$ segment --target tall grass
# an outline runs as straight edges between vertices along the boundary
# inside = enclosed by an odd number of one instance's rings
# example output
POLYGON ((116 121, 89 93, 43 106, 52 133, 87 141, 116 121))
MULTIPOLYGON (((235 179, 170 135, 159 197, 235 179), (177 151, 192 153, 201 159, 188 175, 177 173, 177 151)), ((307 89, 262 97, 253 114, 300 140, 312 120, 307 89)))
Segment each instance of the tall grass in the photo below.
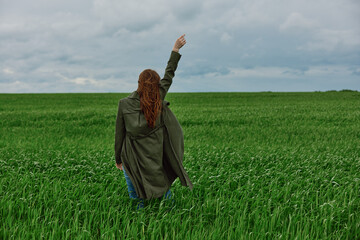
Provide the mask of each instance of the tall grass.
POLYGON ((277 93, 259 93, 169 93, 167 99, 183 127, 185 139, 185 150, 184 165, 194 185, 193 192, 184 187, 176 180, 172 188, 176 201, 175 207, 171 208, 163 201, 153 200, 145 202, 145 211, 136 211, 136 203, 129 198, 123 173, 115 167, 113 145, 118 100, 130 94, 0 94, 0 239, 215 239, 360 239, 360 94, 355 92, 277 93))

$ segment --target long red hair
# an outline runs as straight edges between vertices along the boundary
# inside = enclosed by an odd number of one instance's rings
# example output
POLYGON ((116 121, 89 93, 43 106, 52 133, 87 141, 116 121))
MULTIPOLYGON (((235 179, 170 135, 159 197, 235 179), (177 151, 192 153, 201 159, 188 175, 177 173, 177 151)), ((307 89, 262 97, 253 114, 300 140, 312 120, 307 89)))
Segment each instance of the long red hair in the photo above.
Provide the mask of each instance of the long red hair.
POLYGON ((160 77, 157 72, 151 69, 146 69, 140 73, 138 83, 138 87, 137 91, 140 97, 140 107, 144 115, 149 127, 154 128, 158 115, 161 111, 162 104, 160 96, 159 85, 160 81, 160 77))

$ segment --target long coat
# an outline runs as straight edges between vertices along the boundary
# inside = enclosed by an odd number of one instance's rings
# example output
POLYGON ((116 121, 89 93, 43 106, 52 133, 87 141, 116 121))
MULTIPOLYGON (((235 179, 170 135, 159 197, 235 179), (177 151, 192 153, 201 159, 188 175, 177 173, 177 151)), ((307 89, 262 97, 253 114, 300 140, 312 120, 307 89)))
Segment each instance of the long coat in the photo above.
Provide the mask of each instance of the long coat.
POLYGON ((129 96, 120 100, 118 106, 118 111, 116 120, 115 141, 115 157, 116 163, 122 163, 124 168, 132 183, 139 198, 147 199, 158 198, 168 191, 175 179, 179 177, 180 181, 183 186, 187 186, 192 190, 193 186, 183 165, 184 144, 183 131, 177 119, 169 107, 170 103, 164 100, 166 94, 172 82, 179 61, 181 57, 179 53, 172 51, 164 75, 159 84, 160 95, 162 100, 162 110, 156 121, 155 128, 148 127, 147 122, 140 108, 140 98, 137 91, 132 92, 129 96))

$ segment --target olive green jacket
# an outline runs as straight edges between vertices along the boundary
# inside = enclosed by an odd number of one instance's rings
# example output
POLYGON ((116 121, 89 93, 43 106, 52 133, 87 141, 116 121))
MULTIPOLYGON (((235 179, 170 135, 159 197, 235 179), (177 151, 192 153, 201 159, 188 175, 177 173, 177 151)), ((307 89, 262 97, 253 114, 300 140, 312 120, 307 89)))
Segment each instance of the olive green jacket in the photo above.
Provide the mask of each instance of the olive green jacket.
POLYGON ((116 120, 115 139, 115 157, 116 163, 121 163, 134 186, 136 192, 139 197, 145 199, 158 198, 168 191, 170 187, 178 176, 183 186, 187 186, 192 190, 193 186, 183 165, 184 141, 182 128, 175 116, 169 107, 170 103, 164 100, 166 94, 172 82, 179 61, 181 57, 179 53, 172 51, 164 75, 159 84, 160 94, 162 101, 162 111, 159 115, 156 121, 155 128, 148 127, 145 117, 140 108, 140 99, 139 94, 135 91, 127 97, 120 100, 118 106, 118 111, 116 120))

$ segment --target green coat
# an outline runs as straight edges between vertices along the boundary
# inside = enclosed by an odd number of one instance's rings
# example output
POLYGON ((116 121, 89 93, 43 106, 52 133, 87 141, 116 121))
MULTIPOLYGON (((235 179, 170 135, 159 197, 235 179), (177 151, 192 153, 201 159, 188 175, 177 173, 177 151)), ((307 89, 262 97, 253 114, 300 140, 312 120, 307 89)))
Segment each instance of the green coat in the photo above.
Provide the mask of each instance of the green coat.
POLYGON ((116 120, 115 141, 115 159, 117 163, 122 163, 128 176, 133 184, 138 196, 144 199, 158 198, 164 195, 169 189, 176 178, 179 177, 180 181, 183 186, 188 186, 192 190, 193 186, 183 165, 184 141, 182 128, 175 116, 169 107, 170 103, 164 100, 166 94, 171 84, 179 61, 181 57, 179 53, 172 51, 166 68, 164 77, 160 82, 160 94, 162 101, 162 111, 157 118, 155 128, 153 129, 147 126, 147 122, 140 108, 140 101, 139 94, 135 91, 127 97, 120 100, 118 106, 118 111, 116 120))

